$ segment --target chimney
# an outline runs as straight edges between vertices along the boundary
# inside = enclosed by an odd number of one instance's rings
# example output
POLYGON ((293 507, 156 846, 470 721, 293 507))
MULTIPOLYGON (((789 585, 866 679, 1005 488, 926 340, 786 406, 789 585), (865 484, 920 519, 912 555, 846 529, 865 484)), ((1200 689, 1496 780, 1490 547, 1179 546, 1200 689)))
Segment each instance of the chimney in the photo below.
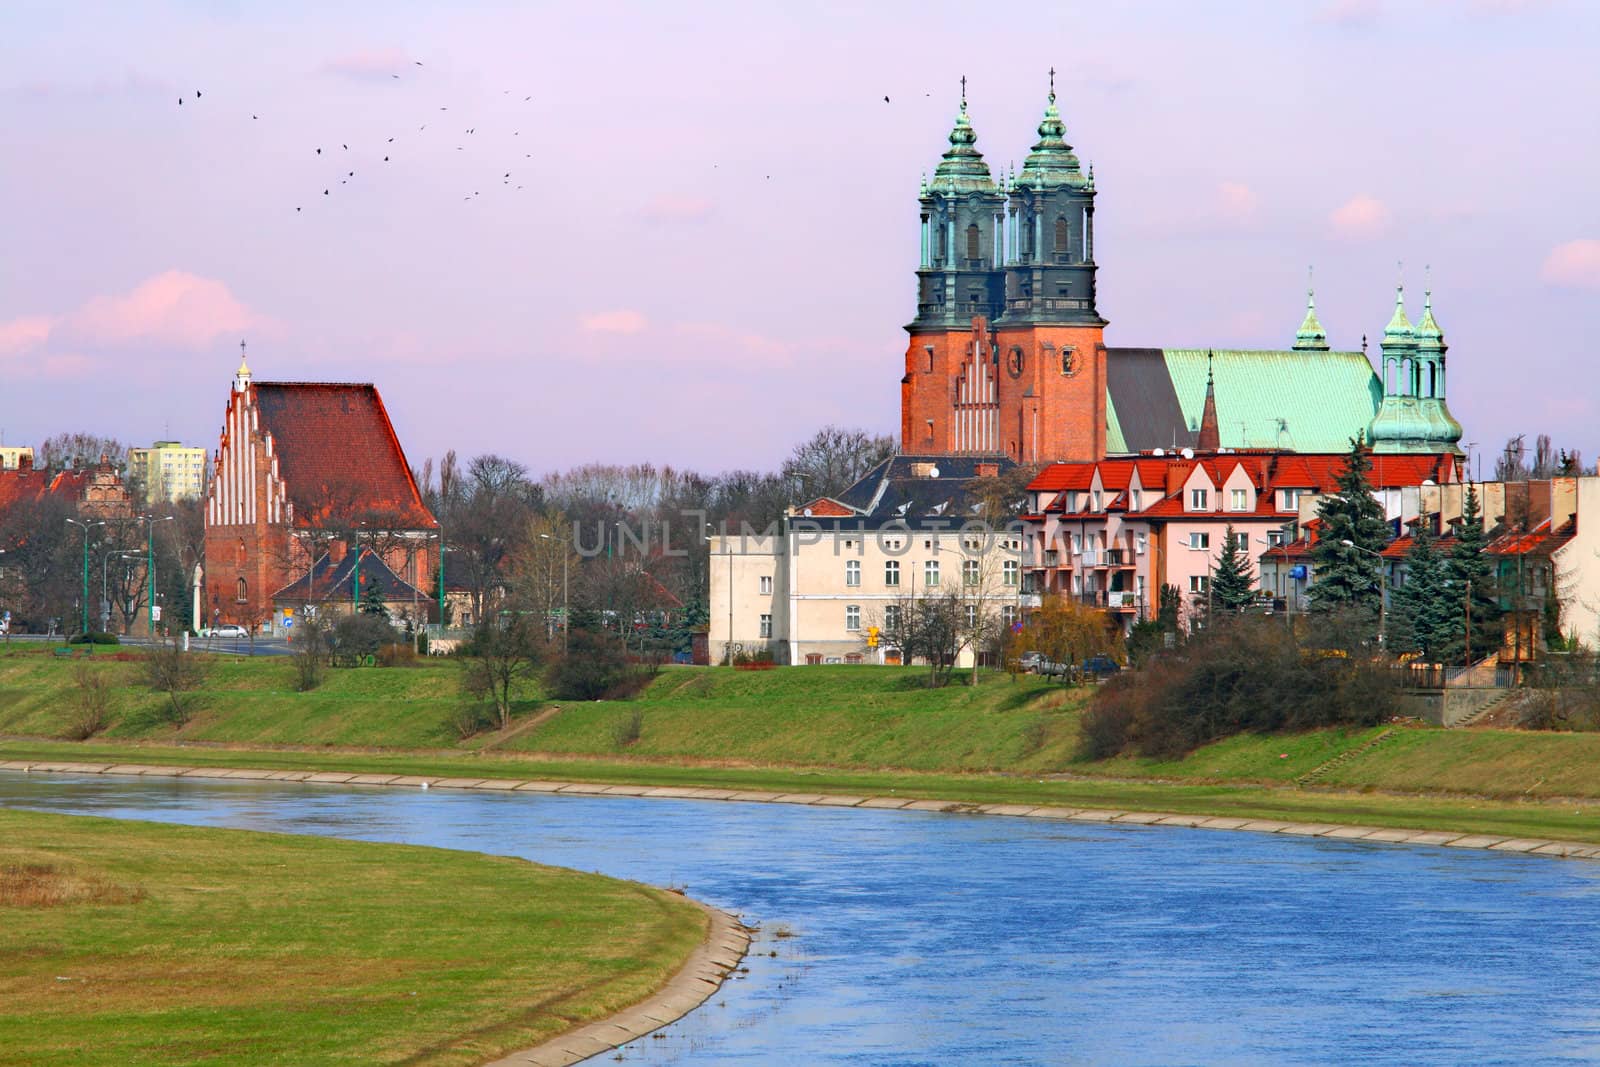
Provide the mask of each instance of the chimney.
POLYGON ((24 452, 19 455, 17 462, 17 471, 31 471, 33 468, 33 457, 31 452, 24 452))

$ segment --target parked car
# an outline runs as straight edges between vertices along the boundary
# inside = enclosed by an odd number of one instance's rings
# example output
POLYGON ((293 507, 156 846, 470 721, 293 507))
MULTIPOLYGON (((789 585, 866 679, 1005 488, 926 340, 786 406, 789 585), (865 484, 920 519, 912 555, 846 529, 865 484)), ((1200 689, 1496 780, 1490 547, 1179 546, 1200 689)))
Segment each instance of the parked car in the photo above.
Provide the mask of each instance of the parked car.
POLYGON ((1102 654, 1091 657, 1083 663, 1081 669, 1084 675, 1102 679, 1119 672, 1121 668, 1115 661, 1102 654))
POLYGON ((1037 673, 1039 666, 1044 659, 1041 653, 1034 651, 1028 651, 1021 654, 1018 659, 1019 669, 1026 673, 1037 673))
POLYGON ((242 626, 235 624, 225 624, 202 631, 201 636, 217 638, 244 639, 249 637, 248 631, 242 626))

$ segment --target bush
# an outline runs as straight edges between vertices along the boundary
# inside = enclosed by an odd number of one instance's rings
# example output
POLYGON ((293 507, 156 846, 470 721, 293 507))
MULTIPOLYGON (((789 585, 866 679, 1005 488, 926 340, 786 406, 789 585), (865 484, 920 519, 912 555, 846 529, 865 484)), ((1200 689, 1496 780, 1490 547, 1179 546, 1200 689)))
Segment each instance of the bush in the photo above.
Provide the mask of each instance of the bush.
POLYGON ((297 692, 311 692, 321 684, 329 650, 329 635, 325 624, 317 618, 305 618, 295 632, 291 644, 297 692))
POLYGON ((570 633, 567 651, 557 658, 546 674, 546 684, 553 696, 566 700, 597 700, 608 696, 635 673, 620 642, 607 632, 575 631, 570 633))
POLYGON ((63 735, 67 740, 83 741, 105 729, 110 723, 110 687, 104 672, 84 661, 78 661, 74 666, 75 704, 74 713, 63 735))
POLYGON ((642 735, 643 717, 642 710, 635 708, 628 714, 614 722, 612 728, 612 735, 615 746, 619 749, 624 748, 638 741, 642 735))
POLYGON ((415 647, 412 643, 399 643, 382 646, 377 655, 378 665, 382 667, 416 667, 418 658, 415 647))
POLYGON ((465 740, 495 726, 495 717, 493 709, 490 705, 480 703, 462 705, 455 709, 449 717, 449 723, 459 739, 465 740))
POLYGON ((194 711, 192 693, 203 685, 206 677, 205 663, 194 653, 185 650, 179 641, 156 646, 145 656, 143 676, 152 690, 167 694, 168 704, 164 718, 176 725, 184 725, 192 719, 194 711))
POLYGON ((120 639, 116 634, 98 631, 77 634, 71 637, 69 643, 79 645, 92 645, 115 646, 120 644, 120 639))
POLYGON ((373 613, 359 612, 341 618, 333 625, 329 639, 331 651, 336 665, 354 666, 367 656, 375 656, 382 646, 398 643, 402 638, 385 617, 373 613))
POLYGON ((1392 713, 1393 672, 1379 659, 1334 649, 1303 646, 1280 620, 1258 616, 1238 616, 1219 622, 1176 649, 1154 656, 1143 669, 1102 685, 1081 723, 1080 755, 1097 760, 1132 749, 1145 757, 1178 758, 1211 741, 1239 733, 1310 729, 1332 725, 1372 725, 1392 713))

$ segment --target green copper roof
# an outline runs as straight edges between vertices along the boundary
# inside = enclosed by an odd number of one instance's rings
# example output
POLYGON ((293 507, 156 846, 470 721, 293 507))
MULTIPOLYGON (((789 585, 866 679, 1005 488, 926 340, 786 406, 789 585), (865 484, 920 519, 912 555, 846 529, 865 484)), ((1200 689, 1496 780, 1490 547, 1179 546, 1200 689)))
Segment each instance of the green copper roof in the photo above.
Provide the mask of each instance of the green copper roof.
POLYGON ((945 152, 931 182, 926 185, 931 192, 961 194, 976 192, 997 192, 987 164, 975 146, 977 137, 967 117, 967 107, 963 88, 963 95, 957 119, 949 137, 950 148, 945 152))
POLYGON ((1425 292, 1424 314, 1412 331, 1417 340, 1419 348, 1438 349, 1443 347, 1443 334, 1434 317, 1431 307, 1431 289, 1425 292))
POLYGON ((1108 390, 1107 397, 1106 410, 1107 416, 1106 451, 1108 455, 1114 455, 1128 453, 1128 448, 1123 431, 1118 418, 1113 400, 1108 390))
POLYGON ((1405 313, 1403 303, 1403 286, 1398 286, 1394 313, 1384 332, 1385 347, 1398 343, 1403 345, 1413 341, 1413 328, 1405 313))
MULTIPOLYGON (((1328 351, 1310 359, 1303 352, 1275 350, 1217 350, 1211 350, 1220 443, 1224 448, 1289 448, 1302 452, 1337 452, 1349 450, 1349 440, 1367 429, 1382 399, 1381 385, 1364 353, 1328 351)), ((1205 399, 1208 349, 1166 349, 1162 352, 1186 423, 1199 424, 1205 399)))
POLYGON ((1306 315, 1296 335, 1294 350, 1321 350, 1325 351, 1329 348, 1327 335, 1316 315, 1313 290, 1307 289, 1308 297, 1306 315))
POLYGON ((1065 185, 1086 189, 1090 181, 1082 173, 1079 161, 1064 138, 1064 124, 1055 103, 1056 98, 1052 88, 1044 116, 1038 128, 1039 140, 1033 147, 1014 183, 1016 187, 1037 190, 1045 190, 1065 185))

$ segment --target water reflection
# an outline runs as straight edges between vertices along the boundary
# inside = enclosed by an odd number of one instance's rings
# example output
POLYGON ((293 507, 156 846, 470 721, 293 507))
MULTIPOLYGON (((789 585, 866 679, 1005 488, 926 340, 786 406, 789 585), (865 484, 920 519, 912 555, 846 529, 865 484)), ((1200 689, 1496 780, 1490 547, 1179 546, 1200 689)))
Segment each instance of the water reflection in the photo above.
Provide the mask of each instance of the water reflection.
POLYGON ((279 783, 41 777, 0 773, 0 804, 80 813, 473 849, 687 888, 692 895, 764 924, 743 976, 660 1039, 624 1049, 625 1063, 668 1064, 1541 1064, 1600 1062, 1600 958, 1595 954, 1600 883, 1593 866, 1509 855, 1165 828, 1084 826, 1027 820, 682 801, 354 789, 279 783))

